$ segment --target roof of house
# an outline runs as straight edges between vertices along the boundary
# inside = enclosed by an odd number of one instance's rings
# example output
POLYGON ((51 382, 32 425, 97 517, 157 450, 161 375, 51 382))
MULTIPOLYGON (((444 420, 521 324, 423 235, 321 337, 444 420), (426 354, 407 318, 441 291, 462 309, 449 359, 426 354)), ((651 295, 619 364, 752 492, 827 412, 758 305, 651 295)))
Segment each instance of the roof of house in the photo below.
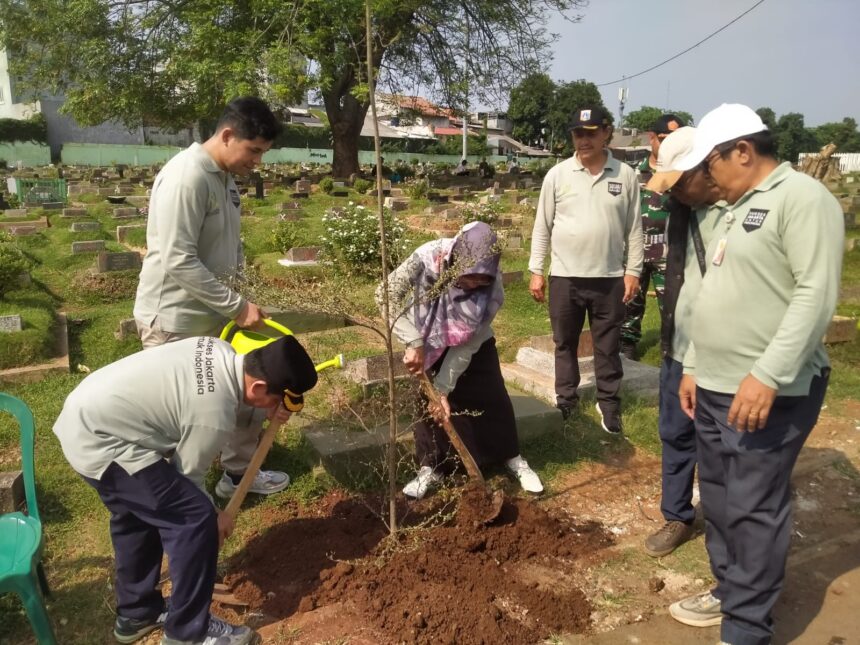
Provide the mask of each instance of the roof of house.
POLYGON ((422 97, 414 96, 380 94, 380 101, 395 105, 403 110, 407 110, 414 111, 422 115, 430 116, 451 117, 455 113, 450 109, 441 107, 422 97))

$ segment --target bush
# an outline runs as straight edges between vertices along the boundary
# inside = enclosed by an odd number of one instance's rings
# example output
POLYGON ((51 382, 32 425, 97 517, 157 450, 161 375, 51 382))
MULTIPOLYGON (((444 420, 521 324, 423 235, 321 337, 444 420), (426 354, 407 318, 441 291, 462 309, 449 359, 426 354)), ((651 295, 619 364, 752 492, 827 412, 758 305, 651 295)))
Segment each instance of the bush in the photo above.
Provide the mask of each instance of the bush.
POLYGON ((8 118, 0 119, 0 142, 16 142, 14 141, 26 142, 47 143, 47 123, 44 115, 40 113, 26 119, 12 119, 8 118))
POLYGON ((406 182, 405 189, 410 198, 415 199, 421 199, 426 198, 429 191, 429 184, 427 180, 423 179, 416 180, 410 180, 406 182))
POLYGON ((277 223, 272 232, 272 243, 276 250, 285 255, 290 249, 307 245, 307 236, 305 228, 301 223, 293 221, 283 221, 277 223))
POLYGON ((0 298, 5 293, 17 287, 19 277, 24 273, 30 270, 32 263, 18 246, 14 238, 9 234, 4 231, 0 230, 0 298))
POLYGON ((550 169, 556 165, 556 159, 551 159, 536 160, 530 161, 525 167, 537 178, 543 178, 550 169))
POLYGON ((333 191, 334 185, 333 179, 330 177, 323 177, 319 183, 319 187, 324 193, 329 194, 333 191))
MULTIPOLYGON (((350 201, 346 207, 327 211, 323 216, 324 236, 320 239, 322 246, 322 258, 344 273, 377 278, 381 275, 381 264, 379 222, 376 212, 350 201)), ((396 218, 387 207, 384 211, 384 221, 388 249, 389 269, 397 266, 405 255, 409 243, 405 237, 406 226, 396 218)))
POLYGON ((353 189, 360 194, 366 194, 375 183, 361 178, 357 178, 353 183, 353 189))
POLYGON ((468 203, 463 207, 462 212, 464 219, 464 223, 476 221, 483 222, 491 226, 496 223, 503 209, 499 202, 490 202, 485 204, 475 203, 468 203))

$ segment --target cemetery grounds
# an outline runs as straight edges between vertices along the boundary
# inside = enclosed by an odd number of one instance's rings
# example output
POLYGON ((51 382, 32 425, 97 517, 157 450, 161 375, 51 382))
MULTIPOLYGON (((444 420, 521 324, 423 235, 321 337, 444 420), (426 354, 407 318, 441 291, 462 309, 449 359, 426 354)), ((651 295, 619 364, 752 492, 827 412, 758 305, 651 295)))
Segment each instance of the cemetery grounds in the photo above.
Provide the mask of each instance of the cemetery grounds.
MULTIPOLYGON (((659 443, 653 399, 625 397, 625 441, 603 434, 589 400, 567 421, 523 443, 523 454, 546 482, 541 498, 528 498, 500 469, 487 473, 490 485, 508 493, 500 522, 486 527, 479 522, 482 500, 471 489, 451 486, 419 503, 397 502, 404 526, 396 538, 387 540, 379 461, 345 473, 325 470, 306 433, 320 427, 361 434, 387 419, 381 397, 331 370, 309 397, 305 412, 283 429, 265 465, 290 472, 293 482, 283 494, 247 500, 219 562, 220 572, 249 607, 214 606, 215 613, 256 626, 266 643, 716 643, 719 629, 693 629, 674 623, 665 611, 672 601, 706 589, 712 580, 701 534, 669 556, 655 560, 642 553, 642 540, 661 525, 659 443)), ((0 216, 4 228, 17 227, 15 242, 32 261, 29 280, 0 298, 0 316, 21 316, 22 330, 0 336, 0 367, 17 367, 54 361, 58 311, 66 314, 69 371, 53 371, 30 381, 6 380, 1 389, 25 400, 37 417, 36 484, 46 532, 46 571, 54 595, 48 606, 60 643, 113 643, 112 557, 107 513, 92 490, 69 468, 50 429, 66 396, 87 373, 141 348, 134 334, 116 335, 121 320, 130 318, 137 279, 135 268, 97 272, 97 254, 143 250, 148 170, 132 169, 137 181, 123 181, 109 170, 82 183, 66 205, 79 213, 34 208, 15 218, 0 216), (117 214, 105 198, 125 191, 136 210, 117 214), (132 226, 117 237, 115 226, 132 226), (99 224, 74 228, 80 220, 99 224)), ((793 477, 795 527, 785 589, 776 611, 777 643, 850 643, 860 631, 856 606, 860 574, 860 340, 829 346, 834 371, 822 416, 801 455, 793 477)), ((329 287, 345 294, 363 313, 372 314, 372 280, 335 276, 326 267, 281 267, 285 246, 311 246, 324 234, 324 212, 352 201, 373 208, 376 199, 343 186, 344 198, 318 191, 315 180, 312 194, 293 209, 291 187, 274 182, 263 199, 243 195, 243 234, 247 256, 264 279, 289 290, 303 283, 309 295, 329 287), (284 213, 297 224, 286 229, 278 223, 284 213)), ((549 334, 548 310, 530 300, 525 277, 513 278, 495 326, 502 362, 511 362, 530 337, 549 334)), ((518 202, 536 198, 539 179, 531 189, 500 191, 496 225, 508 238, 502 268, 509 272, 526 270, 533 209, 518 202)), ((313 357, 323 359, 342 350, 348 361, 381 353, 380 338, 357 325, 308 331, 295 329, 313 357)), ((394 195, 397 214, 409 224, 409 248, 459 227, 462 219, 426 198, 394 195)), ((0 597, 0 643, 34 643, 20 603, 9 594, 0 597)), ((846 251, 838 315, 860 317, 860 249, 846 251)), ((640 350, 643 364, 660 365, 657 304, 650 298, 640 350)), ((17 430, 6 416, 0 420, 0 472, 18 468, 17 430)), ((852 217, 859 199, 856 179, 831 187, 852 217)), ((402 421, 408 427, 410 387, 403 385, 402 421)), ((410 477, 407 457, 400 461, 400 484, 410 477)), ((221 471, 214 467, 206 481, 211 492, 221 471)), ((477 198, 494 182, 471 186, 477 198)), ((860 237, 857 227, 847 229, 849 238, 860 237)), ((159 643, 157 631, 142 643, 159 643)))

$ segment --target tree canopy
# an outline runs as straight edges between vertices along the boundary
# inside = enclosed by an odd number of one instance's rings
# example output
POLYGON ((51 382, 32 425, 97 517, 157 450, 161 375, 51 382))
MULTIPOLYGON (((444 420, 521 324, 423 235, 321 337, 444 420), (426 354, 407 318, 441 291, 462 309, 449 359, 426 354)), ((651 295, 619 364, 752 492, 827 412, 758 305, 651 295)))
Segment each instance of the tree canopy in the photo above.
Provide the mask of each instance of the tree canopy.
MULTIPOLYGON (((210 124, 231 97, 253 93, 282 106, 298 100, 314 89, 321 95, 334 137, 334 173, 344 175, 357 170, 357 142, 368 107, 364 0, 184 0, 0 0, 0 42, 9 52, 11 70, 34 92, 63 92, 67 98, 64 109, 82 124, 96 124, 112 118, 133 126, 143 123, 178 129, 195 122, 210 124)), ((548 58, 553 35, 545 29, 548 18, 559 13, 572 20, 579 19, 571 13, 585 4, 582 0, 369 0, 372 12, 372 62, 380 83, 394 91, 415 89, 452 107, 466 108, 466 96, 482 100, 507 94, 510 82, 548 58)))
POLYGON ((694 125, 693 116, 688 112, 681 110, 665 110, 661 108, 650 106, 642 106, 642 107, 627 114, 624 118, 624 127, 636 129, 643 132, 649 131, 659 117, 665 114, 673 114, 683 120, 686 125, 694 125))

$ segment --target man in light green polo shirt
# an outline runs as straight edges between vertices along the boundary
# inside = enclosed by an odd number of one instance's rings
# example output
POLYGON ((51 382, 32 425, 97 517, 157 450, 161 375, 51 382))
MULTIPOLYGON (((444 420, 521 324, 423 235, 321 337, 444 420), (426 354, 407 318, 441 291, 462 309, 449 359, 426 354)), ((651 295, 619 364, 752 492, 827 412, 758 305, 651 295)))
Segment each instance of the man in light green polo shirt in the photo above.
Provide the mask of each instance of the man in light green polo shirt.
POLYGON ((820 412, 829 376, 829 361, 822 341, 837 300, 845 229, 839 204, 821 183, 777 161, 773 137, 756 113, 744 105, 724 104, 701 119, 691 151, 674 166, 686 171, 702 164, 725 194, 730 207, 707 250, 708 269, 692 307, 691 345, 685 356, 679 395, 683 409, 695 419, 700 489, 706 524, 706 544, 717 585, 712 591, 680 601, 669 608, 673 618, 690 625, 709 625, 722 616, 721 641, 735 645, 768 645, 774 632, 771 612, 782 586, 791 531, 789 483, 794 463, 820 412))
POLYGON ((531 274, 529 290, 538 303, 544 300, 544 263, 547 251, 551 251, 549 290, 549 311, 555 346, 555 387, 558 407, 566 420, 578 402, 579 369, 577 355, 578 342, 587 314, 593 342, 598 411, 602 428, 610 434, 621 435, 622 427, 619 393, 623 371, 620 355, 620 331, 626 304, 637 293, 643 262, 643 242, 638 181, 633 169, 615 159, 606 147, 612 134, 611 117, 601 105, 575 110, 570 126, 576 151, 573 157, 558 164, 547 173, 542 186, 533 230, 529 270, 531 274))

